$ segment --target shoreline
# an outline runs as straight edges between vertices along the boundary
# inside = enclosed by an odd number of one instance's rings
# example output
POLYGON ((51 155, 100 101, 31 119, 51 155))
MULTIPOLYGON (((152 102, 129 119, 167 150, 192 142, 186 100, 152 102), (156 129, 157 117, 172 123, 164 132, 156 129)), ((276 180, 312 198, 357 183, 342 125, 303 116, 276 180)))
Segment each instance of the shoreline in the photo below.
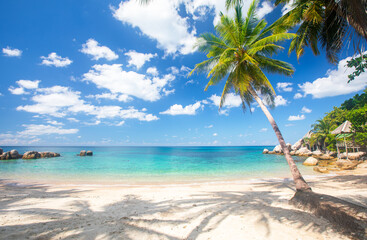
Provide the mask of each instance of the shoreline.
MULTIPOLYGON (((71 180, 66 180, 59 179, 55 180, 51 179, 14 179, 0 178, 0 182, 11 185, 14 184, 21 186, 32 185, 41 185, 51 187, 55 186, 82 187, 151 187, 176 187, 185 186, 216 185, 245 184, 269 182, 279 183, 284 182, 288 183, 293 181, 292 177, 288 176, 276 177, 242 178, 224 179, 202 180, 197 180, 193 179, 189 181, 179 181, 169 182, 165 181, 143 182, 127 183, 130 181, 103 181, 71 180)), ((317 179, 318 180, 331 177, 346 175, 351 175, 355 176, 362 175, 367 175, 367 170, 366 173, 360 173, 356 174, 351 172, 343 172, 323 174, 317 173, 316 171, 314 175, 304 175, 305 180, 308 181, 317 179)))

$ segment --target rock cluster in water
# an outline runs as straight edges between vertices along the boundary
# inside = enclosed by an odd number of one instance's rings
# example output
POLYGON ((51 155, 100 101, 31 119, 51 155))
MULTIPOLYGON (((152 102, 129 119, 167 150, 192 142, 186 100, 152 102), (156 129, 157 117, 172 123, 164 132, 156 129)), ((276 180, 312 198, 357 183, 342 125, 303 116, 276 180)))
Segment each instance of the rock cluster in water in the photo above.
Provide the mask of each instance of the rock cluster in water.
POLYGON ((0 148, 0 160, 5 160, 18 159, 22 158, 23 159, 31 159, 44 158, 59 157, 60 155, 59 153, 49 152, 45 152, 29 151, 23 154, 18 154, 20 153, 16 150, 12 150, 8 152, 3 152, 3 149, 0 148))
POLYGON ((90 151, 83 150, 79 152, 81 153, 77 155, 81 156, 93 156, 93 152, 89 150, 90 151))
MULTIPOLYGON (((348 153, 348 155, 345 153, 340 154, 340 159, 337 158, 337 153, 329 151, 324 153, 319 150, 314 151, 310 151, 307 147, 302 147, 302 138, 293 145, 288 143, 287 147, 290 152, 291 156, 299 156, 308 157, 303 163, 303 165, 308 166, 314 166, 314 171, 325 173, 329 173, 329 171, 350 170, 355 168, 365 160, 366 160, 366 152, 358 152, 348 153)), ((283 152, 280 145, 278 145, 271 151, 264 149, 262 154, 283 154, 283 152)))

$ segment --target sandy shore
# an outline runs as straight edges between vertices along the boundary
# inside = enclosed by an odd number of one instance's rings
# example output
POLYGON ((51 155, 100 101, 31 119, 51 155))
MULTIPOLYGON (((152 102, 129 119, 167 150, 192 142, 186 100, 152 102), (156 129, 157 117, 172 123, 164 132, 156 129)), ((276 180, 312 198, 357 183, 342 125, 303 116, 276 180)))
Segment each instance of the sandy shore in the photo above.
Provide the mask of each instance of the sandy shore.
MULTIPOLYGON (((295 208, 288 204, 288 200, 294 195, 294 184, 288 179, 273 180, 211 183, 176 185, 151 185, 133 186, 95 185, 29 184, 4 180, 0 181, 0 239, 149 239, 249 239, 350 239, 338 233, 327 221, 295 208)), ((359 175, 341 175, 322 177, 315 177, 308 180, 314 191, 338 197, 367 207, 367 173, 358 172, 359 175)))

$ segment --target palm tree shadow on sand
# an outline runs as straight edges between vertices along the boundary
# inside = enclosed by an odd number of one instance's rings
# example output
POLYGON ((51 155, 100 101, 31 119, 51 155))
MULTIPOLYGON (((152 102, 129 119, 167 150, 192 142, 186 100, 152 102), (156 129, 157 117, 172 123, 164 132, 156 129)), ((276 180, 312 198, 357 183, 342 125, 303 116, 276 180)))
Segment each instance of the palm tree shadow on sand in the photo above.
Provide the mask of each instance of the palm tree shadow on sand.
MULTIPOLYGON (((10 184, 0 181, 0 214, 1 218, 0 239, 104 239, 137 239, 137 236, 142 236, 146 239, 196 239, 204 237, 224 225, 232 218, 243 218, 244 227, 251 227, 245 231, 257 231, 259 235, 263 234, 263 238, 271 238, 275 234, 272 230, 275 224, 284 224, 292 226, 297 229, 301 229, 318 233, 330 232, 330 228, 325 227, 325 220, 316 217, 310 213, 293 208, 287 204, 288 200, 277 192, 284 190, 294 189, 293 182, 270 182, 254 183, 253 187, 257 191, 222 191, 193 194, 183 199, 169 199, 162 201, 142 200, 138 195, 121 195, 121 200, 97 209, 86 199, 85 194, 90 198, 94 196, 85 191, 71 190, 53 191, 46 185, 22 185, 10 184), (59 201, 67 197, 72 199, 63 210, 52 208, 38 207, 31 205, 22 205, 23 200, 31 197, 37 202, 59 201), (19 221, 15 223, 7 224, 8 215, 18 215, 19 221), (29 218, 36 218, 38 222, 31 222, 29 218), (261 190, 265 186, 267 191, 261 190)), ((342 181, 342 179, 335 179, 335 181, 342 181)), ((366 196, 363 201, 367 202, 366 196)))

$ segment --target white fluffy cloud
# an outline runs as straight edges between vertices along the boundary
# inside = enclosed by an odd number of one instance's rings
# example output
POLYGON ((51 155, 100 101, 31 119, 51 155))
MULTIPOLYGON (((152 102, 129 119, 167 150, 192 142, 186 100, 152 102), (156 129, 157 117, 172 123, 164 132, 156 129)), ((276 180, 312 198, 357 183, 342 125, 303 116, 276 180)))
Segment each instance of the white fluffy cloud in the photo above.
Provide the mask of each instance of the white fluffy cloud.
POLYGON ((274 4, 270 4, 268 1, 264 1, 262 2, 260 7, 258 7, 257 14, 258 18, 261 19, 265 16, 273 11, 275 7, 274 4))
POLYGON ((274 103, 275 107, 281 106, 285 106, 289 103, 288 100, 284 99, 281 95, 277 95, 274 100, 274 103))
MULTIPOLYGON (((187 13, 193 15, 193 20, 199 20, 205 18, 209 14, 210 14, 213 9, 215 16, 213 23, 215 26, 219 22, 220 18, 220 12, 227 14, 225 5, 225 1, 221 0, 184 0, 182 1, 185 5, 187 13)), ((262 18, 269 13, 274 9, 274 5, 270 4, 264 0, 257 9, 257 13, 258 17, 262 18)), ((252 1, 243 1, 243 13, 246 14, 252 1)), ((228 14, 233 15, 234 13, 233 8, 228 14)))
POLYGON ((34 144, 40 141, 41 141, 41 139, 34 136, 22 135, 18 134, 6 133, 0 133, 0 145, 10 146, 15 145, 24 145, 22 146, 34 144))
POLYGON ((68 121, 73 122, 79 122, 79 120, 75 118, 67 118, 68 121))
POLYGON ((27 89, 37 89, 40 81, 38 80, 33 81, 29 80, 20 80, 15 83, 17 83, 19 87, 16 88, 12 86, 10 86, 8 90, 13 94, 16 95, 28 94, 29 93, 24 90, 27 89))
POLYGON ((267 128, 263 128, 258 131, 260 132, 267 132, 269 130, 267 128))
POLYGON ((294 95, 294 99, 299 99, 304 97, 301 93, 297 93, 294 95))
POLYGON ((26 128, 25 129, 24 131, 18 132, 18 134, 23 135, 35 136, 44 135, 57 134, 61 135, 68 134, 74 134, 78 132, 80 130, 76 129, 63 129, 62 127, 58 126, 47 125, 39 124, 41 125, 32 124, 26 125, 28 124, 23 124, 25 125, 21 125, 26 128))
POLYGON ((304 120, 305 119, 305 115, 301 114, 303 115, 299 115, 293 116, 294 115, 289 116, 288 121, 293 121, 304 120))
POLYGON ((348 75, 354 71, 354 68, 347 68, 347 61, 351 59, 351 56, 342 60, 338 64, 337 69, 332 70, 328 70, 325 77, 319 78, 312 82, 306 82, 299 85, 300 89, 304 92, 304 96, 308 95, 312 95, 313 98, 320 98, 336 96, 353 93, 362 90, 366 87, 367 83, 367 72, 362 73, 352 81, 348 84, 348 75))
POLYGON ((176 104, 172 105, 170 108, 163 112, 160 112, 160 114, 175 115, 194 115, 198 112, 196 111, 203 106, 200 101, 197 102, 193 104, 183 107, 182 105, 176 104))
POLYGON ((290 92, 294 89, 292 87, 293 83, 287 82, 279 82, 281 83, 277 83, 277 87, 276 87, 278 91, 290 92))
POLYGON ((290 0, 289 2, 284 5, 281 11, 282 11, 282 15, 284 15, 290 11, 293 10, 294 6, 293 8, 294 0, 290 0))
POLYGON ((16 82, 20 87, 27 89, 37 89, 39 84, 40 80, 30 81, 32 80, 20 80, 16 82))
POLYGON ((150 59, 157 56, 157 54, 146 53, 139 53, 135 51, 132 50, 124 54, 130 58, 128 61, 128 66, 132 66, 133 65, 138 69, 140 69, 145 63, 146 62, 150 61, 150 59))
POLYGON ((81 52, 86 54, 91 55, 93 60, 98 60, 102 58, 104 58, 110 61, 113 60, 118 59, 118 55, 109 48, 105 46, 100 46, 98 42, 96 40, 92 39, 88 39, 86 43, 82 45, 82 49, 80 50, 81 52))
POLYGON ((88 98, 93 98, 98 99, 96 100, 103 99, 116 100, 122 102, 127 102, 132 100, 132 98, 127 95, 123 94, 118 95, 120 94, 106 93, 101 93, 103 94, 89 95, 85 97, 88 98))
MULTIPOLYGON (((80 92, 74 91, 67 87, 58 86, 54 86, 49 88, 38 88, 31 100, 35 103, 32 105, 17 106, 17 111, 25 111, 38 114, 48 115, 56 117, 62 117, 82 113, 92 116, 98 119, 110 119, 114 118, 127 119, 137 119, 141 121, 151 121, 156 120, 159 118, 151 114, 148 114, 144 111, 140 111, 132 107, 124 109, 119 106, 111 106, 107 105, 103 106, 96 106, 88 103, 81 99, 80 92)), ((69 121, 75 122, 79 121, 74 118, 68 118, 69 121)))
POLYGON ((187 19, 178 15, 178 8, 181 1, 175 0, 166 0, 152 1, 146 5, 141 5, 137 0, 131 0, 129 1, 121 2, 117 9, 112 9, 113 15, 114 17, 124 23, 130 24, 131 26, 139 28, 141 32, 158 42, 158 47, 165 50, 166 54, 174 54, 178 52, 182 54, 188 54, 194 51, 194 45, 196 41, 196 36, 195 38, 196 31, 194 28, 190 31, 190 27, 187 19))
POLYGON ((159 73, 157 69, 158 68, 153 67, 149 67, 146 72, 148 73, 146 74, 151 74, 153 76, 158 76, 159 74, 159 73))
POLYGON ((25 90, 23 90, 25 89, 21 87, 15 88, 11 86, 8 90, 13 94, 15 95, 19 95, 26 94, 25 90))
POLYGON ((303 113, 311 113, 312 111, 312 110, 304 106, 301 111, 303 113))
POLYGON ((22 55, 22 51, 18 49, 13 48, 15 49, 13 49, 8 46, 7 47, 2 49, 2 51, 5 56, 12 57, 20 57, 22 55))
MULTIPOLYGON (((225 101, 223 105, 221 106, 224 108, 230 108, 237 107, 241 106, 242 102, 240 97, 237 95, 233 93, 228 93, 225 99, 225 101)), ((216 95, 211 95, 213 96, 209 97, 209 101, 210 99, 214 105, 219 107, 220 103, 220 101, 221 97, 216 95)))
MULTIPOLYGON (((152 1, 148 4, 142 5, 137 0, 130 0, 128 1, 122 1, 117 8, 112 8, 113 16, 117 19, 124 23, 130 24, 131 26, 139 28, 141 32, 158 42, 158 47, 165 50, 166 54, 173 54, 177 53, 186 54, 194 52, 193 47, 196 41, 196 31, 195 26, 191 25, 191 19, 195 21, 204 19, 214 13, 214 19, 213 24, 217 25, 221 11, 226 14, 225 0, 159 0, 152 1), (183 8, 183 4, 187 14, 183 17, 180 12, 183 8)), ((258 16, 261 18, 273 10, 275 6, 264 0, 258 8, 258 16)), ((246 13, 252 1, 244 1, 243 12, 246 13)), ((230 15, 233 15, 234 10, 231 10, 230 15)))
POLYGON ((43 65, 50 66, 61 67, 65 67, 71 64, 72 62, 73 61, 66 57, 64 58, 58 55, 54 51, 47 56, 48 57, 42 56, 41 55, 41 59, 43 59, 41 63, 43 65))
POLYGON ((151 78, 142 74, 137 73, 132 71, 125 71, 122 69, 122 65, 118 64, 109 65, 105 64, 103 65, 94 65, 93 69, 83 75, 85 81, 93 82, 99 88, 103 88, 107 89, 113 93, 123 94, 136 97, 144 100, 151 101, 155 101, 160 99, 162 95, 166 95, 170 93, 165 87, 172 81, 176 78, 170 74, 164 75, 162 78, 156 77, 151 78))
POLYGON ((61 126, 65 125, 64 124, 55 120, 48 120, 47 123, 54 125, 61 126))

